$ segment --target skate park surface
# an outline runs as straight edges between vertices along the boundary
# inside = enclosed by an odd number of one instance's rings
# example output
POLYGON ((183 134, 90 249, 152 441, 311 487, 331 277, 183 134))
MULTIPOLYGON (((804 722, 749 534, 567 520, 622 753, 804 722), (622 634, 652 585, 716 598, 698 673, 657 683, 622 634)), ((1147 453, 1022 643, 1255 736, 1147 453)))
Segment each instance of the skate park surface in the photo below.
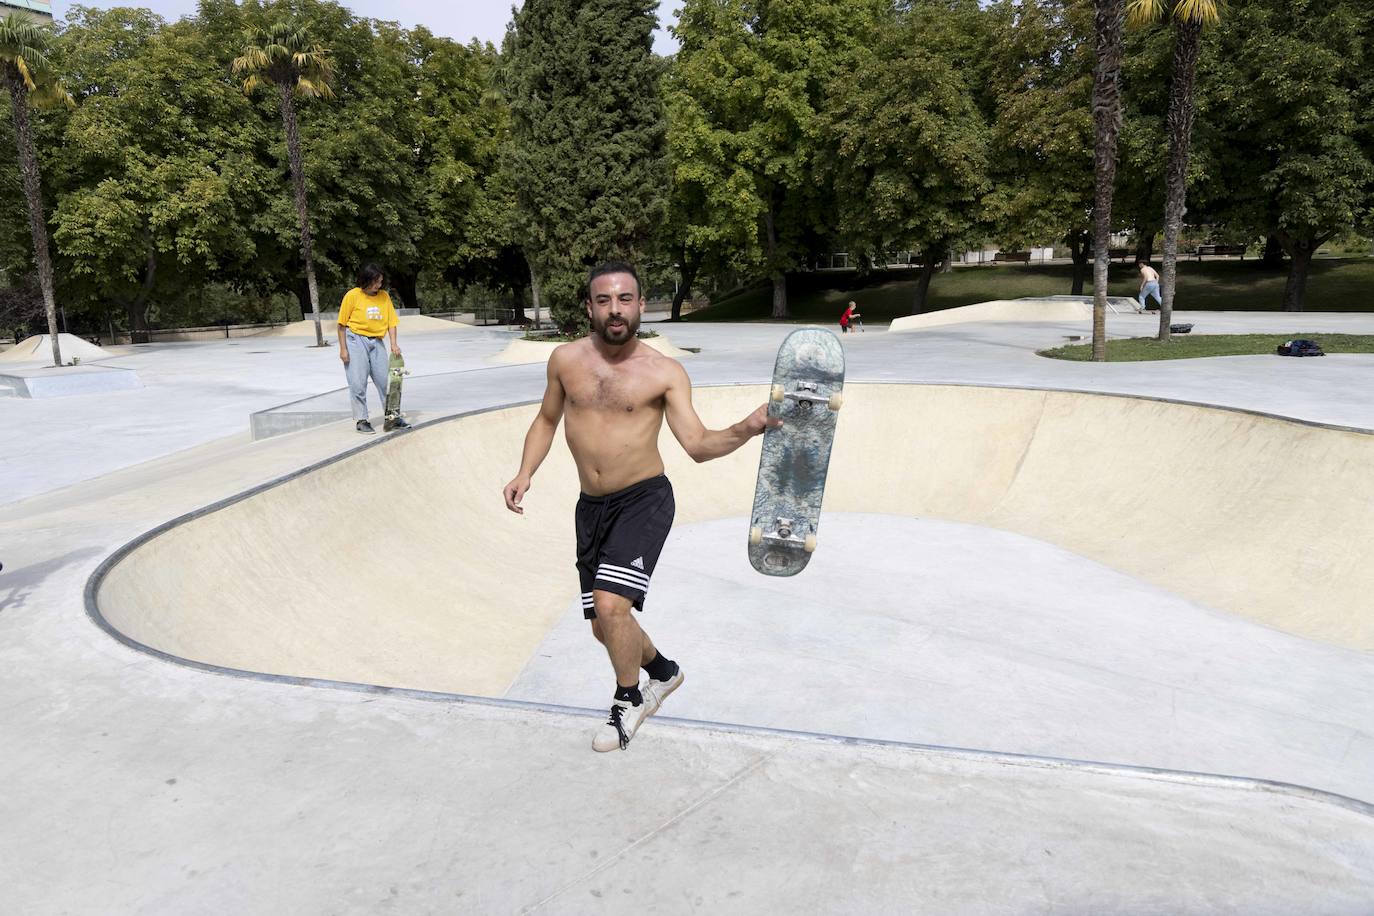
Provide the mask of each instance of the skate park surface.
MULTIPOLYGON (((411 434, 363 440, 344 421, 252 442, 248 414, 337 387, 339 368, 297 339, 234 347, 196 343, 133 349, 111 360, 139 370, 144 390, 42 403, 0 401, 5 422, 42 466, 24 465, 23 496, 0 514, 0 695, 8 746, 0 882, 20 912, 971 912, 1366 912, 1374 893, 1374 632, 1367 563, 1374 356, 1297 360, 1246 357, 1140 365, 1057 363, 1034 355, 1084 327, 1078 320, 983 322, 845 336, 849 376, 816 558, 796 580, 762 579, 748 567, 743 543, 758 446, 697 466, 666 438, 663 450, 680 508, 641 620, 688 679, 623 754, 595 755, 588 746, 608 694, 609 665, 579 616, 570 550, 575 478, 560 437, 517 518, 499 504, 543 382, 543 366, 493 363, 510 339, 497 330, 459 329, 402 342, 425 390, 411 434)), ((732 423, 761 400, 784 325, 684 325, 664 332, 680 348, 707 424, 732 423)), ((1368 331, 1368 317, 1190 314, 1211 329, 1368 331)), ((1149 334, 1153 318, 1111 316, 1113 335, 1149 334)))

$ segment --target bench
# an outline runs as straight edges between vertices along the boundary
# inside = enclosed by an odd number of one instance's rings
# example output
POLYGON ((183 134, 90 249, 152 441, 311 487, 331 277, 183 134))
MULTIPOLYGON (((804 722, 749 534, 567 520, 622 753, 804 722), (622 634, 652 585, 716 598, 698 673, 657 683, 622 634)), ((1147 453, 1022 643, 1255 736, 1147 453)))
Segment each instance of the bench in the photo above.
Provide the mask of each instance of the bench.
POLYGON ((1198 246, 1196 253, 1197 259, 1201 262, 1203 255, 1220 256, 1232 256, 1239 255, 1242 261, 1246 252, 1246 246, 1240 245, 1207 244, 1198 246))
POLYGON ((994 262, 1014 262, 1029 263, 1031 256, 1030 252, 1017 252, 999 251, 994 254, 994 262))

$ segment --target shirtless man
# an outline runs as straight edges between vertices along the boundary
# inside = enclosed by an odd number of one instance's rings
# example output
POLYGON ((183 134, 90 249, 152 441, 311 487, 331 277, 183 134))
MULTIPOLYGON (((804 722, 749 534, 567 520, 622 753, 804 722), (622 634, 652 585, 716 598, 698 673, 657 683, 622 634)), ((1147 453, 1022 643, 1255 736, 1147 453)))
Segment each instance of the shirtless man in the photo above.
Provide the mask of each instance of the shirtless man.
POLYGON ((1136 260, 1141 279, 1138 295, 1139 308, 1138 313, 1145 314, 1147 297, 1152 296, 1161 307, 1162 303, 1158 272, 1152 268, 1144 258, 1136 260))
POLYGON ((627 264, 611 261, 589 272, 586 306, 592 330, 586 338, 558 347, 549 358, 544 399, 526 437, 519 474, 503 488, 506 507, 519 514, 532 477, 548 453, 561 418, 566 417, 565 436, 577 468, 582 492, 576 510, 577 561, 584 617, 590 621, 593 636, 606 648, 618 682, 608 718, 592 739, 595 751, 623 750, 643 722, 684 679, 678 664, 662 655, 631 614, 632 607, 642 611, 651 576, 675 515, 674 497, 657 445, 663 419, 684 449, 697 463, 727 455, 778 421, 768 419, 766 404, 726 430, 707 430, 692 406, 690 380, 680 364, 636 339, 645 303, 634 268, 627 264), (641 666, 649 675, 643 686, 638 679, 641 666))

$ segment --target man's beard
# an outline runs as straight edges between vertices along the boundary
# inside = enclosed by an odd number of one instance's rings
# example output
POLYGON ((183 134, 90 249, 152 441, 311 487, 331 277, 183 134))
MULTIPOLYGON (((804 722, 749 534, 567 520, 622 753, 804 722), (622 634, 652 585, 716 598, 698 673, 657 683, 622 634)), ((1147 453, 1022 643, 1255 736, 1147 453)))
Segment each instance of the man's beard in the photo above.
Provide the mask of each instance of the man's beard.
POLYGON ((640 325, 640 319, 638 315, 632 314, 610 316, 604 323, 598 323, 595 318, 591 318, 592 329, 605 343, 616 346, 623 345, 634 339, 640 325), (612 330, 611 318, 617 318, 624 323, 612 330))

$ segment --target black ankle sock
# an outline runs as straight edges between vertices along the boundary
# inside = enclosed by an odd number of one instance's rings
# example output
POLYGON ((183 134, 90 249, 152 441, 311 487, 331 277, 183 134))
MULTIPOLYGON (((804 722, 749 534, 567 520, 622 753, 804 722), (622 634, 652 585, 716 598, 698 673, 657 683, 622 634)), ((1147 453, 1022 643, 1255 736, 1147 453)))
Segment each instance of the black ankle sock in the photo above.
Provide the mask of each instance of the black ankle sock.
POLYGON ((641 666, 652 679, 660 681, 667 681, 677 673, 678 667, 676 663, 656 652, 655 657, 649 662, 641 666))
POLYGON ((643 699, 638 686, 623 687, 618 685, 613 699, 620 701, 628 701, 637 706, 643 704, 643 699))

